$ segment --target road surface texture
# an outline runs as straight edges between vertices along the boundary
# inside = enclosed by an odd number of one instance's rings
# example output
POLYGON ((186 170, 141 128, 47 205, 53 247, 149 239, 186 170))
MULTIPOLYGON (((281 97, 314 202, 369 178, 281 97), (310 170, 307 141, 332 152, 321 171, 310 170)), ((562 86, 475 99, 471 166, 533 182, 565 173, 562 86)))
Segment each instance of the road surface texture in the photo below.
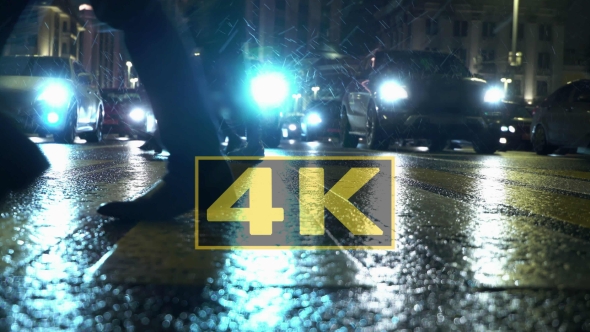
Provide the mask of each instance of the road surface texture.
POLYGON ((579 155, 541 157, 528 152, 510 152, 481 157, 468 149, 433 154, 416 150, 384 153, 361 149, 341 149, 331 142, 316 143, 283 142, 280 149, 268 150, 268 155, 346 156, 387 155, 395 156, 395 250, 236 250, 198 251, 194 249, 194 214, 163 222, 121 222, 99 216, 95 211, 100 202, 132 198, 164 174, 166 157, 139 151, 140 141, 111 140, 97 145, 40 143, 53 167, 28 191, 13 194, 0 208, 0 330, 60 329, 113 331, 290 330, 322 331, 443 330, 556 330, 561 331, 590 330, 590 157, 579 155))

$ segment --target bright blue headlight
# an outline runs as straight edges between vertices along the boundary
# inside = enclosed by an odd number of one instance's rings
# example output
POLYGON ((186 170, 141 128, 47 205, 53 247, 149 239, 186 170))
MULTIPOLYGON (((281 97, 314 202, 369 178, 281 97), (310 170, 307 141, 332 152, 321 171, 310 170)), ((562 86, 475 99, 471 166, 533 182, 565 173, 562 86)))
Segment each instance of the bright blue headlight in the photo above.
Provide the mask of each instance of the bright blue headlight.
POLYGON ((312 125, 316 125, 322 122, 322 120, 321 118, 318 114, 314 113, 313 113, 308 116, 307 122, 312 125))
POLYGON ((47 122, 51 124, 53 124, 57 123, 60 119, 59 114, 58 114, 55 112, 50 112, 47 116, 47 122))
POLYGON ((254 100, 262 107, 274 107, 279 106, 284 102, 288 95, 289 89, 289 85, 287 80, 283 74, 279 73, 265 73, 254 78, 251 83, 251 90, 254 100))
POLYGON ((52 107, 61 107, 67 105, 70 97, 70 93, 67 87, 60 84, 55 83, 49 85, 43 89, 37 98, 38 101, 41 101, 52 107))

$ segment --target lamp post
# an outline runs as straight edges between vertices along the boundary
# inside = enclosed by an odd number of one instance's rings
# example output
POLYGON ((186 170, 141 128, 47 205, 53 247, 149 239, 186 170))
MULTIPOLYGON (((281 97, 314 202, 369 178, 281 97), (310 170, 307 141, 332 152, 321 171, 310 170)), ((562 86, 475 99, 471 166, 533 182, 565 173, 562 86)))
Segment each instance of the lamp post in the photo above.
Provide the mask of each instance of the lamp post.
POLYGON ((294 95, 293 93, 292 98, 295 99, 294 111, 297 112, 298 110, 298 103, 299 105, 298 101, 301 97, 301 94, 299 93, 295 94, 294 95))
POLYGON ((317 99, 317 94, 320 89, 320 87, 319 86, 315 86, 310 89, 313 91, 314 95, 314 99, 317 99))
POLYGON ((138 78, 133 78, 131 80, 130 78, 130 82, 134 85, 131 86, 131 88, 135 89, 138 82, 138 78))
POLYGON ((508 78, 501 78, 501 82, 504 83, 504 93, 507 94, 508 86, 508 84, 512 83, 512 79, 508 78))
POLYGON ((518 24, 519 0, 513 0, 513 19, 512 42, 512 47, 509 53, 509 60, 510 66, 518 66, 521 64, 522 54, 521 52, 517 52, 518 24))
POLYGON ((127 60, 126 65, 128 69, 127 74, 128 74, 127 79, 128 84, 127 84, 129 88, 131 81, 131 70, 132 64, 129 60, 128 62, 127 60))

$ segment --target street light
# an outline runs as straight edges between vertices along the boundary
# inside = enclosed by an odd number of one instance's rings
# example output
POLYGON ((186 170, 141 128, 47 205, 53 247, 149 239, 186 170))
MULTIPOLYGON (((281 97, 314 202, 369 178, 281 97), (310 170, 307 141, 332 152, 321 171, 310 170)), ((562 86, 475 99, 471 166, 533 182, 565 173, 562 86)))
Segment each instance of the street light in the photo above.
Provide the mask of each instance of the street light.
POLYGON ((136 87, 137 82, 138 84, 138 78, 133 78, 129 80, 131 81, 129 82, 133 83, 133 84, 132 88, 135 89, 136 87))
POLYGON ((313 91, 314 95, 314 99, 317 99, 317 94, 320 89, 320 87, 319 86, 315 86, 310 89, 313 91))
POLYGON ((501 78, 501 82, 504 83, 504 92, 506 95, 508 88, 508 84, 512 83, 512 79, 508 78, 501 78))
POLYGON ((294 95, 293 93, 292 98, 295 99, 295 104, 294 111, 297 111, 298 105, 298 101, 301 97, 302 95, 299 93, 295 94, 294 95))
POLYGON ((509 60, 510 66, 519 66, 521 63, 522 53, 516 51, 517 47, 518 27, 519 0, 513 0, 513 19, 512 42, 512 48, 509 54, 509 60))
POLYGON ((132 64, 129 60, 128 62, 127 60, 126 65, 128 69, 128 79, 131 84, 131 70, 132 64))

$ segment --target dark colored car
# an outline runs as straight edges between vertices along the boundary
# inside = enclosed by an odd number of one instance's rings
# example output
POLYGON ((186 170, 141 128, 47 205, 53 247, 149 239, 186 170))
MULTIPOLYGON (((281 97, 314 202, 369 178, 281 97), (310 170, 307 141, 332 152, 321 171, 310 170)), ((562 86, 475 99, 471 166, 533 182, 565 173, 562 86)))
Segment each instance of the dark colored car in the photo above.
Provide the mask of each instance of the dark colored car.
POLYGON ((105 111, 105 116, 103 124, 103 132, 107 134, 117 134, 121 137, 128 136, 143 139, 149 138, 156 131, 156 121, 148 97, 143 91, 135 89, 103 89, 102 94, 105 111))
POLYGON ((303 114, 297 113, 295 114, 288 114, 282 118, 282 137, 286 139, 301 139, 301 132, 303 114))
POLYGON ((532 119, 532 115, 527 108, 526 104, 522 103, 504 102, 505 110, 505 115, 500 129, 501 133, 500 144, 501 144, 500 151, 517 150, 531 150, 530 129, 532 119))
POLYGON ((310 103, 307 108, 301 125, 302 129, 301 135, 303 140, 308 141, 312 141, 324 137, 339 136, 339 126, 340 116, 341 100, 317 100, 310 103))
POLYGON ((537 154, 544 155, 558 151, 575 150, 579 148, 590 148, 590 80, 583 79, 571 82, 558 89, 543 101, 533 112, 533 118, 531 126, 531 138, 534 150, 537 154))
POLYGON ((342 102, 340 139, 344 147, 356 147, 360 137, 365 137, 367 145, 372 149, 387 149, 392 141, 403 139, 425 139, 429 141, 430 151, 439 151, 445 148, 449 140, 460 139, 471 141, 476 152, 484 154, 494 153, 499 147, 501 113, 500 109, 503 96, 503 88, 489 86, 486 81, 474 77, 458 58, 448 54, 419 51, 374 51, 361 64, 359 74, 348 86, 342 102))

